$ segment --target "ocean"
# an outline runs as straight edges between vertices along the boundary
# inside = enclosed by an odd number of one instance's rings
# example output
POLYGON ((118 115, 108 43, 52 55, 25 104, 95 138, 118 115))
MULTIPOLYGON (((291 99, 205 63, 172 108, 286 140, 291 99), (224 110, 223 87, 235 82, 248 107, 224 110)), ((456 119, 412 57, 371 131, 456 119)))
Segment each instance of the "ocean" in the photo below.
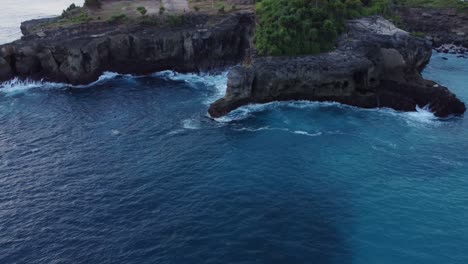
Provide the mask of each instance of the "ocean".
MULTIPOLYGON (((246 106, 216 121, 207 117, 207 105, 223 95, 226 87, 226 72, 199 74, 183 74, 167 71, 144 76, 124 75, 107 72, 95 83, 79 86, 54 83, 14 80, 0 85, 0 263, 284 263, 367 264, 382 263, 467 264, 468 257, 468 117, 438 119, 424 108, 410 114, 387 109, 366 110, 334 103, 288 102, 246 106)), ((464 102, 468 102, 468 60, 445 54, 434 54, 423 76, 447 86, 464 102)), ((4 23, 12 18, 47 16, 54 13, 22 9, 18 11, 10 0, 9 11, 0 10, 0 42, 6 42, 19 33, 5 34, 4 23)), ((47 1, 55 6, 64 1, 47 1)))

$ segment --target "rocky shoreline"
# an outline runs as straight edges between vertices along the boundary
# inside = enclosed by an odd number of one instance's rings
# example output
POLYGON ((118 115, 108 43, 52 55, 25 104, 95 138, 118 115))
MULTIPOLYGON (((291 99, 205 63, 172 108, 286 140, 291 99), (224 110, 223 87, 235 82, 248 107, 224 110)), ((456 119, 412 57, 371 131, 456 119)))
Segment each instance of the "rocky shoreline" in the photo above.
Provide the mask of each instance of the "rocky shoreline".
POLYGON ((236 66, 229 71, 226 95, 209 107, 209 114, 213 117, 219 117, 245 104, 287 100, 333 101, 365 108, 387 107, 404 111, 415 111, 416 106, 429 106, 436 116, 443 117, 465 113, 465 105, 445 87, 423 79, 420 73, 430 59, 433 47, 448 53, 456 52, 465 53, 464 49, 448 49, 442 44, 459 45, 468 45, 460 31, 465 29, 452 30, 450 34, 443 34, 441 27, 428 28, 425 23, 420 24, 410 18, 419 11, 399 11, 411 31, 427 30, 426 39, 417 37, 397 28, 391 22, 379 17, 365 18, 348 22, 348 30, 338 41, 336 51, 313 56, 289 57, 267 57, 257 58, 249 54, 252 49, 255 24, 255 13, 246 11, 220 15, 196 14, 186 14, 181 24, 167 26, 151 26, 139 24, 123 25, 108 22, 80 24, 62 28, 41 27, 42 20, 29 21, 22 24, 23 39, 0 46, 0 82, 14 77, 80 84, 93 82, 105 71, 113 71, 121 73, 145 74, 165 70, 184 72, 196 72, 228 67, 244 62, 244 66, 236 66))

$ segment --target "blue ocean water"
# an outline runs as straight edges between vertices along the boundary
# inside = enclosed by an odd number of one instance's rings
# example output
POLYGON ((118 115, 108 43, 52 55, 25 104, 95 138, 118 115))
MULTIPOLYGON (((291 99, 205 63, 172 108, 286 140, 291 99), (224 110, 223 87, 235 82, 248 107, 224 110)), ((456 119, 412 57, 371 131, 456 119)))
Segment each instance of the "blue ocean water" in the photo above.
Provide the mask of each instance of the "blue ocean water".
MULTIPOLYGON (((441 120, 422 109, 414 113, 402 113, 386 109, 364 110, 332 103, 290 102, 245 107, 217 121, 206 117, 208 104, 221 96, 225 88, 226 74, 195 75, 164 72, 148 76, 135 76, 107 73, 96 83, 86 86, 75 87, 59 84, 13 81, 0 87, 0 263, 350 263, 467 264, 468 257, 468 119, 464 117, 441 120)), ((468 60, 449 55, 435 54, 423 75, 450 87, 463 101, 468 102, 468 60)))

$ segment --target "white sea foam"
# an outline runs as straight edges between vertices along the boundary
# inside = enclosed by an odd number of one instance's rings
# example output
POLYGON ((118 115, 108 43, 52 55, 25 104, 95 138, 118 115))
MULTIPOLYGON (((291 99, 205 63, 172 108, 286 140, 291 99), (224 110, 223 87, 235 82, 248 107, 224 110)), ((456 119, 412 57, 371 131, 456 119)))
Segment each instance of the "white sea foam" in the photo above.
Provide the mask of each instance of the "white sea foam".
POLYGON ((201 83, 213 89, 213 95, 209 96, 204 100, 204 104, 208 105, 220 98, 224 95, 226 90, 227 84, 227 71, 217 74, 205 73, 195 74, 191 73, 185 74, 179 73, 172 71, 164 71, 153 74, 152 76, 160 77, 165 78, 171 80, 180 81, 184 81, 192 87, 198 89, 201 83))
POLYGON ((18 78, 14 78, 14 79, 4 82, 0 84, 0 92, 7 94, 14 94, 23 92, 32 89, 42 88, 43 89, 54 89, 66 87, 66 84, 41 81, 23 80, 22 80, 18 78))
POLYGON ((119 135, 122 133, 118 130, 114 129, 112 131, 111 129, 111 134, 114 135, 119 135))
POLYGON ((267 126, 268 127, 253 128, 245 127, 233 129, 237 131, 242 131, 255 132, 267 130, 284 130, 282 129, 271 128, 267 126))
POLYGON ((172 131, 171 131, 166 134, 168 135, 174 135, 184 132, 184 129, 177 129, 172 131))
POLYGON ((199 120, 195 119, 187 119, 182 121, 182 127, 185 129, 191 130, 195 130, 200 128, 200 124, 199 120))
POLYGON ((104 72, 97 80, 91 83, 83 85, 79 85, 71 86, 69 87, 78 88, 88 88, 92 86, 102 82, 108 80, 118 77, 118 76, 133 77, 132 75, 124 75, 114 72, 104 72))
POLYGON ((248 127, 236 128, 233 130, 240 131, 252 132, 267 131, 265 130, 272 131, 281 131, 295 134, 304 136, 315 137, 319 136, 323 134, 322 132, 311 133, 306 131, 298 130, 293 130, 286 128, 274 128, 266 126, 267 127, 252 128, 248 127))
POLYGON ((436 117, 430 110, 430 106, 426 106, 422 108, 417 106, 414 112, 402 112, 387 108, 380 108, 366 109, 342 104, 335 102, 324 102, 302 101, 291 101, 277 102, 278 101, 264 104, 252 104, 241 107, 220 118, 215 118, 216 122, 227 123, 242 120, 248 118, 257 113, 274 110, 280 108, 312 109, 327 107, 334 107, 346 109, 350 111, 363 111, 372 112, 391 115, 405 119, 408 123, 431 124, 440 123, 440 118, 436 117))
POLYGON ((293 131, 293 133, 300 135, 308 136, 313 137, 319 136, 322 135, 322 132, 312 133, 308 133, 310 132, 295 130, 297 131, 293 131))
POLYGON ((215 118, 216 121, 224 123, 246 119, 255 113, 272 110, 279 108, 284 108, 313 109, 321 107, 337 106, 338 107, 347 107, 335 102, 324 102, 302 101, 284 101, 282 102, 276 101, 264 104, 251 104, 243 106, 231 112, 227 115, 219 118, 215 118))
POLYGON ((25 92, 32 89, 53 89, 76 88, 88 88, 92 86, 102 82, 108 80, 121 76, 128 78, 132 78, 137 77, 132 75, 123 75, 118 73, 112 72, 104 72, 96 81, 88 84, 82 85, 72 85, 64 83, 52 82, 47 82, 42 80, 36 81, 28 79, 23 79, 15 78, 6 82, 0 83, 0 92, 2 93, 11 95, 19 93, 25 92))
POLYGON ((431 112, 430 107, 429 105, 424 106, 426 107, 421 108, 418 106, 416 106, 416 111, 414 112, 406 112, 402 114, 404 114, 408 117, 416 121, 422 122, 425 123, 431 123, 435 121, 439 120, 439 118, 435 116, 433 112, 431 112))

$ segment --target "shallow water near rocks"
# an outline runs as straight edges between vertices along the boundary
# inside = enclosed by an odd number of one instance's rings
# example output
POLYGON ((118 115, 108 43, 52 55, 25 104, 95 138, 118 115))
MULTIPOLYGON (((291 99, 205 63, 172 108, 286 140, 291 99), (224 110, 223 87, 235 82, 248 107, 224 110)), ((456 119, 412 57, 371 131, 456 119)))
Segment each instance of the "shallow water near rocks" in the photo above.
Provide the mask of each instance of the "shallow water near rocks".
MULTIPOLYGON (((424 108, 410 114, 386 109, 365 110, 333 103, 291 102, 246 106, 217 121, 206 117, 208 105, 225 93, 226 73, 198 75, 161 72, 146 77, 106 73, 94 84, 75 87, 57 83, 13 81, 1 85, 0 92, 0 263, 332 263, 426 263, 468 264, 468 119, 463 117, 439 120, 424 108)), ((435 54, 423 75, 449 87, 463 102, 468 102, 468 60, 449 55, 435 54)))

